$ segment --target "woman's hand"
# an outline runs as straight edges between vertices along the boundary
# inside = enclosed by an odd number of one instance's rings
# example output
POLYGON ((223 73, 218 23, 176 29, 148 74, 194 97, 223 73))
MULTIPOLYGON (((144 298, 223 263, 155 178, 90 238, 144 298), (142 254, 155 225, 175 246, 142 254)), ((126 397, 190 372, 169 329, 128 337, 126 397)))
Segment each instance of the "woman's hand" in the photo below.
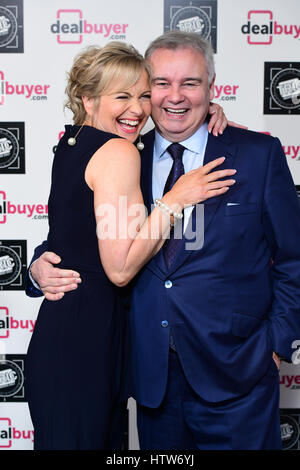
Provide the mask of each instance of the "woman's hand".
POLYGON ((281 361, 277 354, 274 351, 272 356, 275 363, 279 372, 280 369, 281 361))
POLYGON ((200 203, 210 198, 221 195, 227 192, 231 186, 235 183, 235 179, 220 180, 233 175, 236 173, 236 169, 229 169, 214 171, 213 170, 224 162, 225 157, 220 157, 197 169, 191 171, 181 176, 176 182, 170 191, 164 195, 163 200, 166 204, 178 211, 178 205, 182 209, 185 207, 200 203))
POLYGON ((214 136, 218 136, 218 134, 222 134, 227 125, 244 129, 249 129, 245 126, 232 121, 228 121, 221 106, 215 103, 210 103, 208 114, 210 115, 210 119, 208 125, 208 132, 212 132, 214 136))
POLYGON ((218 134, 222 134, 225 128, 227 127, 228 123, 227 119, 221 106, 215 103, 210 103, 208 113, 210 117, 208 124, 208 132, 210 133, 212 132, 214 136, 218 136, 218 134))

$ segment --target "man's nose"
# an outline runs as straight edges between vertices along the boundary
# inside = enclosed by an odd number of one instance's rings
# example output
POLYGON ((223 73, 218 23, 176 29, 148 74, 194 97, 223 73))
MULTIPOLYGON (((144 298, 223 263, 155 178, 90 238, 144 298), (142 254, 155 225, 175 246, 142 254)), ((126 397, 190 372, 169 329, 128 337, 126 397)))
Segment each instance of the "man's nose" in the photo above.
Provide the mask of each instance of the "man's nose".
POLYGON ((184 96, 183 98, 180 88, 181 87, 176 86, 172 86, 169 91, 168 100, 173 103, 178 103, 184 100, 184 96))

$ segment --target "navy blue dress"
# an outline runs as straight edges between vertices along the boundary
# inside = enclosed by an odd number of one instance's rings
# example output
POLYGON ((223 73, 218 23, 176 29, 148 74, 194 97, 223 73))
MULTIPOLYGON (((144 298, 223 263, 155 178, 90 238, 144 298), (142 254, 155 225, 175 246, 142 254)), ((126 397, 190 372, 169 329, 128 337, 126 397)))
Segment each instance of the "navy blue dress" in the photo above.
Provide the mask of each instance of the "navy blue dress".
POLYGON ((110 139, 118 136, 106 133, 85 125, 78 135, 76 144, 73 148, 67 144, 68 137, 74 137, 79 126, 66 126, 66 131, 59 144, 54 158, 51 190, 49 200, 49 224, 48 249, 60 255, 62 260, 59 267, 76 270, 80 273, 82 280, 77 289, 68 293, 59 301, 43 301, 29 347, 26 364, 26 391, 35 434, 35 449, 117 449, 121 447, 122 427, 122 412, 125 397, 124 378, 126 314, 123 309, 119 289, 114 286, 107 277, 100 262, 94 212, 93 192, 86 183, 84 177, 86 166, 97 149, 110 139))

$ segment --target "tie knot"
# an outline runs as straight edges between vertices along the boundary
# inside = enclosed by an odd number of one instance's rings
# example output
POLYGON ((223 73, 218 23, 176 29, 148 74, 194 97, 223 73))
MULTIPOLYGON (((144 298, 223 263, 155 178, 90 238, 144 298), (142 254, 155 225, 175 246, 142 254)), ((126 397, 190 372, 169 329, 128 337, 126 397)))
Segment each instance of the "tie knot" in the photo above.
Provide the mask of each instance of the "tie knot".
POLYGON ((185 149, 185 147, 178 143, 172 143, 167 149, 173 160, 177 160, 182 158, 183 153, 185 149))

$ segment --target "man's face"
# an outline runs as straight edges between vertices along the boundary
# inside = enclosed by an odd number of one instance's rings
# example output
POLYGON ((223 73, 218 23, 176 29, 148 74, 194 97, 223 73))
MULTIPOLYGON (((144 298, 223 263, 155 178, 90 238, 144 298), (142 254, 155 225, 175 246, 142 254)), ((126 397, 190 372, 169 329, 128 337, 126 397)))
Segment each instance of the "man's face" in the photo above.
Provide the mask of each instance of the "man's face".
POLYGON ((208 81, 207 67, 205 59, 203 55, 195 49, 190 48, 181 48, 174 50, 162 49, 158 49, 151 55, 149 60, 152 68, 152 89, 151 93, 152 113, 152 117, 160 134, 168 140, 174 142, 178 142, 184 140, 189 137, 201 126, 205 119, 208 111, 209 103, 214 95, 214 79, 209 86, 208 81))

